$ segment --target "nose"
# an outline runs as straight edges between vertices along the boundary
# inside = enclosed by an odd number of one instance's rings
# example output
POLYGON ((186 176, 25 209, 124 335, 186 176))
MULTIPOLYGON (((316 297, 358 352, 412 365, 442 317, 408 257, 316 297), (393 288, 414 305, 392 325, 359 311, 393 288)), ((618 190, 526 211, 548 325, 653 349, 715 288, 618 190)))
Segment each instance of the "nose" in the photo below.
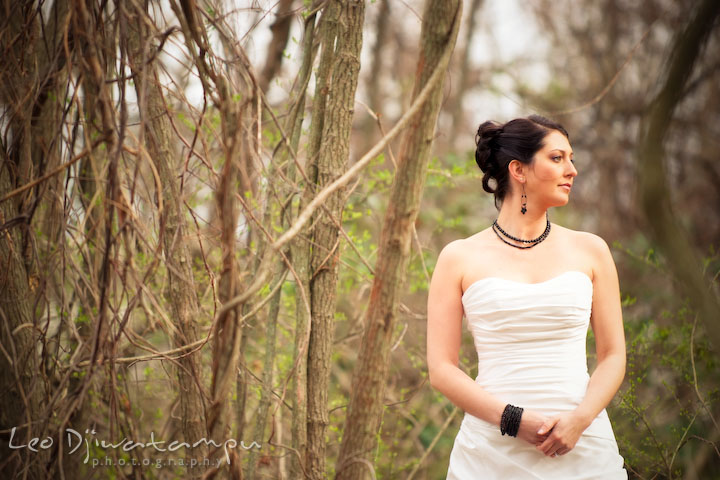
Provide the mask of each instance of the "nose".
POLYGON ((571 161, 566 162, 569 164, 569 169, 566 169, 566 176, 572 177, 576 177, 578 173, 576 168, 573 162, 571 161))

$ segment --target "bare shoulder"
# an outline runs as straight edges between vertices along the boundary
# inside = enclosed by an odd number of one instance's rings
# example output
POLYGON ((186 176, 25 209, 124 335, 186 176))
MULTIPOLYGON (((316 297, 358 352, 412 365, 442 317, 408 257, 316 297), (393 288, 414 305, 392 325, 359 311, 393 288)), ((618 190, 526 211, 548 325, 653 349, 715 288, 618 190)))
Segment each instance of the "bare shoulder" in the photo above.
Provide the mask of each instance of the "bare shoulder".
POLYGON ((460 264, 464 249, 463 239, 457 239, 446 244, 441 250, 437 258, 435 269, 435 274, 432 276, 436 276, 442 272, 448 271, 455 271, 458 265, 460 264))
POLYGON ((479 248, 486 246, 488 242, 488 237, 487 233, 491 229, 486 229, 466 238, 457 239, 446 244, 440 253, 440 255, 448 258, 456 258, 461 259, 470 252, 477 252, 479 248))
POLYGON ((438 260, 443 259, 447 261, 455 258, 462 253, 463 247, 464 247, 463 243, 466 239, 457 239, 450 242, 443 247, 439 253, 438 260))
POLYGON ((614 261, 609 247, 606 241, 600 236, 590 232, 569 229, 564 227, 558 229, 562 231, 566 241, 582 255, 591 268, 594 274, 601 271, 606 271, 611 264, 614 268, 614 261))
POLYGON ((439 254, 436 265, 435 271, 448 272, 447 275, 451 276, 454 281, 461 281, 464 276, 468 262, 472 262, 480 257, 479 252, 485 251, 490 243, 488 240, 487 231, 484 230, 466 238, 457 239, 446 244, 439 254))
POLYGON ((452 241, 443 247, 438 258, 438 262, 442 261, 447 262, 454 262, 462 263, 469 253, 478 251, 478 248, 482 248, 487 241, 486 238, 485 231, 483 231, 466 238, 460 238, 452 241))
POLYGON ((580 246, 595 254, 602 254, 609 251, 609 247, 606 241, 601 237, 591 232, 568 230, 575 237, 574 239, 578 244, 580 246))
POLYGON ((433 272, 429 290, 429 299, 435 296, 439 295, 446 298, 449 296, 453 297, 461 294, 461 282, 462 278, 461 269, 463 255, 466 250, 463 239, 459 239, 450 242, 443 247, 438 256, 433 272))

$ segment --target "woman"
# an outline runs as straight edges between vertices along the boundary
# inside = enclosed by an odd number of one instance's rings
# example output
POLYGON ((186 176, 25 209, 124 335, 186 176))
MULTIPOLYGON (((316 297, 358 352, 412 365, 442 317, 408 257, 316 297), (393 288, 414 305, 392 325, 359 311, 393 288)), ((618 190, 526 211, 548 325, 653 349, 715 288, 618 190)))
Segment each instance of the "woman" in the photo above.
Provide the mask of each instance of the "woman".
POLYGON ((577 173, 567 132, 561 125, 536 115, 505 123, 485 122, 478 128, 476 160, 483 173, 483 189, 493 194, 500 213, 492 226, 466 239, 450 242, 440 253, 431 282, 428 299, 427 355, 431 385, 466 412, 450 457, 447 479, 627 479, 605 408, 623 381, 625 369, 625 347, 617 272, 607 244, 595 234, 574 231, 549 222, 548 208, 566 205, 577 173), (478 355, 478 375, 475 382, 457 367, 463 313, 467 320, 478 355), (588 323, 594 331, 598 362, 592 376, 588 375, 585 347, 588 323))

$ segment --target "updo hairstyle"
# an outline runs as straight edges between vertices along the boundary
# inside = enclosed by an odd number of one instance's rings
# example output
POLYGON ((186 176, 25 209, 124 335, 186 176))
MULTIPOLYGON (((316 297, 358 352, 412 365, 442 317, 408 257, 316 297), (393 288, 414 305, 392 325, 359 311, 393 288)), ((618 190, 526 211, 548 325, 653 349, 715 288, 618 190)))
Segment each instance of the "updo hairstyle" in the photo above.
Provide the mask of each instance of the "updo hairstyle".
POLYGON ((495 195, 495 204, 498 209, 509 188, 509 174, 508 165, 514 158, 526 165, 531 163, 534 156, 544 145, 543 138, 553 130, 559 131, 569 139, 567 131, 560 124, 539 115, 531 115, 528 117, 511 120, 503 125, 493 121, 486 121, 479 126, 476 136, 476 149, 475 158, 479 167, 484 174, 482 180, 483 190, 495 195), (494 189, 489 183, 490 178, 496 180, 494 189))

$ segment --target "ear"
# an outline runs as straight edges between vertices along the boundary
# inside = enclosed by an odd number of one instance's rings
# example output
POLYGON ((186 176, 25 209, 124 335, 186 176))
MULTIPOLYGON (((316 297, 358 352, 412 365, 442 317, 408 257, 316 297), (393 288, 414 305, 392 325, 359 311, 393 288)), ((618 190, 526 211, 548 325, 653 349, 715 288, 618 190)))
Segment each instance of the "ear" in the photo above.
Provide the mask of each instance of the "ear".
POLYGON ((510 176, 520 183, 525 183, 526 179, 526 165, 516 159, 512 159, 508 165, 508 169, 510 176))

